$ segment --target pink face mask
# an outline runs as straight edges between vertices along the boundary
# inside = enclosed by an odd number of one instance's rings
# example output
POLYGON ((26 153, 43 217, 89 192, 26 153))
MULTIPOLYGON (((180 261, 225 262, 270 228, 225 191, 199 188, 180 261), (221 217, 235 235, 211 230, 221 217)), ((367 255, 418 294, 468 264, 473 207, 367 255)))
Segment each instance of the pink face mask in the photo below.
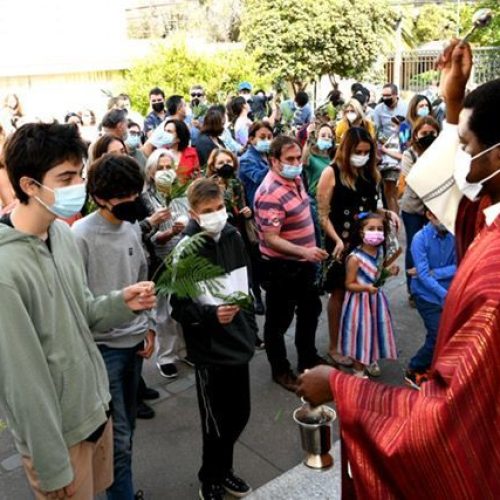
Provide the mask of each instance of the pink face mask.
POLYGON ((373 231, 368 230, 364 232, 363 238, 363 242, 368 245, 373 246, 379 246, 384 240, 385 239, 384 232, 382 231, 373 230, 373 231))

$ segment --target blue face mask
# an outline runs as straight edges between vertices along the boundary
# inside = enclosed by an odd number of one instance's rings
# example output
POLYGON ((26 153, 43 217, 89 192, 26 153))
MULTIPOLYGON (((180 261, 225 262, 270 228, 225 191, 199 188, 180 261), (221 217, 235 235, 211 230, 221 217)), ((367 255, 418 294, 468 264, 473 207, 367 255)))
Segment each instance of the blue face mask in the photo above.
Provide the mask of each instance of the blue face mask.
POLYGON ((332 144, 332 140, 328 139, 318 139, 316 144, 319 150, 323 151, 331 148, 333 143, 332 144))
POLYGON ((163 136, 163 141, 164 145, 169 146, 173 144, 175 140, 174 134, 173 133, 164 131, 163 136))
POLYGON ((36 200, 49 211, 58 217, 64 218, 68 218, 79 212, 82 208, 86 199, 86 187, 85 183, 52 189, 34 181, 41 187, 54 193, 55 199, 54 203, 50 206, 43 202, 39 197, 35 197, 36 200))
POLYGON ((141 144, 141 140, 139 136, 129 134, 129 135, 125 143, 131 150, 135 150, 139 148, 141 144))
POLYGON ((256 150, 261 153, 268 153, 270 150, 271 141, 267 140, 260 140, 256 142, 255 148, 256 150))
POLYGON ((166 146, 171 146, 175 141, 175 137, 173 133, 165 131, 161 125, 155 129, 151 135, 148 141, 153 144, 156 148, 160 148, 166 146))
POLYGON ((283 164, 283 168, 281 172, 281 176, 287 179, 288 179, 292 180, 301 175, 303 169, 302 164, 297 165, 293 165, 283 164))
POLYGON ((429 115, 429 108, 427 107, 422 107, 417 110, 417 115, 420 117, 424 117, 429 115))

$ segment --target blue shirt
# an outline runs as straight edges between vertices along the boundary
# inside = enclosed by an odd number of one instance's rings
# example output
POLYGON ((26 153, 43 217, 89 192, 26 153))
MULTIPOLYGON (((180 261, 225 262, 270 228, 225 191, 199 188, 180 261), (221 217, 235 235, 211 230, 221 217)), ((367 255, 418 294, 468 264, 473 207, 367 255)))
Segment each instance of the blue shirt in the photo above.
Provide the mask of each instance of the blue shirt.
POLYGON ((146 117, 144 121, 144 134, 146 134, 150 131, 154 130, 165 120, 166 116, 166 114, 163 118, 157 114, 153 111, 146 116, 146 117))
POLYGON ((253 208, 255 194, 258 188, 269 171, 269 165, 264 155, 260 154, 251 144, 240 159, 240 163, 238 175, 244 186, 248 207, 253 208))
POLYGON ((417 272, 417 276, 411 279, 411 292, 423 300, 434 304, 443 305, 449 287, 457 269, 457 263, 454 236, 448 232, 444 235, 438 231, 432 223, 428 223, 414 236, 411 247, 411 251, 417 272))
POLYGON ((303 108, 299 108, 293 100, 287 100, 282 103, 282 108, 285 107, 289 109, 290 113, 294 113, 293 114, 292 124, 296 126, 300 126, 308 124, 312 122, 314 117, 313 110, 310 103, 307 103, 303 108))
POLYGON ((395 116, 407 116, 407 104, 399 98, 395 108, 390 108, 383 103, 379 103, 376 107, 373 114, 373 119, 378 135, 387 138, 398 132, 399 127, 392 122, 392 118, 395 116))

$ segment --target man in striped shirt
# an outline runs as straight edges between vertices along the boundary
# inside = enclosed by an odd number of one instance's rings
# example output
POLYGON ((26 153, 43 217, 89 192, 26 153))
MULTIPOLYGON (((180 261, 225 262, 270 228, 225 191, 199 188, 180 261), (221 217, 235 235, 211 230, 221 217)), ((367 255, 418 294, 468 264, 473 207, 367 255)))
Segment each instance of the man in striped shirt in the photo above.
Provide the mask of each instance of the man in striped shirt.
POLYGON ((327 252, 317 247, 308 196, 301 179, 302 166, 301 162, 302 152, 299 143, 293 138, 286 136, 279 136, 272 142, 270 153, 271 168, 255 194, 255 216, 259 232, 260 248, 263 257, 264 287, 266 291, 266 317, 264 329, 264 337, 268 359, 271 365, 273 380, 288 390, 295 391, 297 384, 295 375, 287 358, 284 336, 293 319, 295 312, 297 317, 295 337, 298 359, 298 372, 324 362, 318 355, 315 345, 315 334, 321 307, 318 291, 315 286, 316 264, 327 257, 327 252))

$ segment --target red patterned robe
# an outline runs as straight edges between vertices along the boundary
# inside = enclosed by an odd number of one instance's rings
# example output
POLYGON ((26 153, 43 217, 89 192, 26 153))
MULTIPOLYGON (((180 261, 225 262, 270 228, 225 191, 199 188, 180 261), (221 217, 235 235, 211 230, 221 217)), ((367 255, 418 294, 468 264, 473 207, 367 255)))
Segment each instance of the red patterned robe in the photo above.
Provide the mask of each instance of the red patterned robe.
POLYGON ((340 419, 343 457, 343 497, 365 499, 487 499, 500 498, 500 215, 492 225, 483 228, 468 250, 450 288, 443 313, 433 362, 431 380, 423 384, 421 391, 400 387, 391 387, 356 378, 335 370, 332 374, 330 384, 340 419), (347 476, 346 459, 351 466, 353 481, 347 476))

